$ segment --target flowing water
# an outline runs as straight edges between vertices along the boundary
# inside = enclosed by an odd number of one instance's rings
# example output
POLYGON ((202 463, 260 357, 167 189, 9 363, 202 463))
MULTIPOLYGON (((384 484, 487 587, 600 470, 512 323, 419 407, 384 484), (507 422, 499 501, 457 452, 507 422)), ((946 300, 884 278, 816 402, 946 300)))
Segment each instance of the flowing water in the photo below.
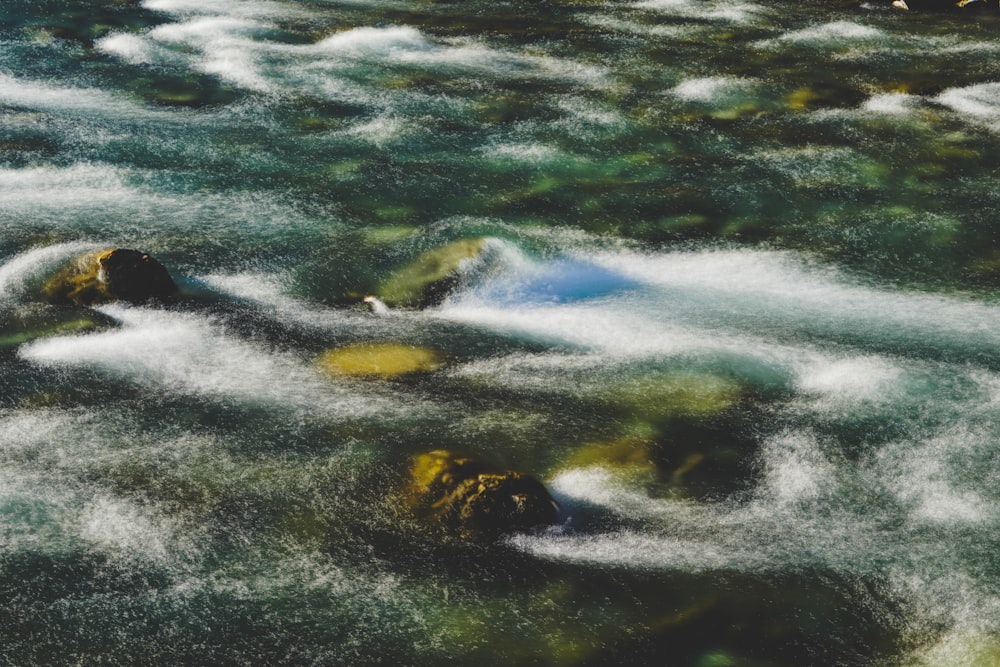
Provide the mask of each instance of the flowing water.
POLYGON ((858 665, 1000 665, 1000 394, 1000 220, 1000 14, 900 14, 878 3, 684 0, 3 0, 0 19, 0 663, 4 665, 858 665), (421 526, 402 511, 397 490, 412 456, 445 447, 541 478, 560 504, 559 525, 490 542, 467 541, 421 526), (184 294, 175 307, 108 305, 56 317, 40 305, 39 287, 63 262, 92 248, 139 247, 166 264, 184 294), (461 239, 486 239, 444 302, 426 309, 370 307, 362 301, 420 254, 461 239), (315 362, 322 352, 358 342, 428 347, 446 360, 437 370, 387 379, 329 376, 315 362))

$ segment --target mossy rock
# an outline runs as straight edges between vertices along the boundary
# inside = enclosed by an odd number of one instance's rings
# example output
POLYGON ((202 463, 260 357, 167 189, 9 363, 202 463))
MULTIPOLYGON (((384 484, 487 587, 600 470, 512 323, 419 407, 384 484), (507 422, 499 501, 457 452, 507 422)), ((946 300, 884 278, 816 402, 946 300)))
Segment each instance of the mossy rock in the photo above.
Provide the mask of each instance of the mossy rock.
POLYGON ((700 500, 722 499, 751 488, 756 479, 760 443, 751 426, 754 412, 750 406, 742 406, 714 415, 677 415, 655 424, 648 424, 648 433, 641 435, 628 435, 612 440, 583 443, 572 450, 558 465, 558 469, 600 468, 632 484, 648 486, 653 493, 700 500))
POLYGON ((87 253, 72 260, 56 273, 43 287, 43 294, 48 301, 55 304, 90 306, 117 301, 122 301, 137 304, 153 301, 168 301, 177 295, 177 287, 166 269, 157 261, 147 254, 136 250, 114 248, 87 253))
POLYGON ((474 459, 460 456, 446 450, 437 450, 416 456, 410 469, 403 497, 408 509, 420 520, 431 527, 440 527, 464 539, 490 539, 504 533, 523 531, 554 524, 558 515, 558 506, 542 483, 530 475, 518 471, 500 470, 474 459))
POLYGON ((660 432, 650 450, 652 460, 659 472, 660 483, 675 493, 702 500, 717 499, 751 487, 755 477, 755 462, 759 452, 759 443, 752 432, 748 432, 747 419, 740 411, 734 411, 709 418, 694 416, 676 417, 660 424, 660 432))
POLYGON ((624 437, 612 441, 587 443, 575 449, 562 463, 561 467, 568 469, 598 467, 613 471, 632 479, 653 479, 659 474, 655 462, 656 444, 651 438, 637 437, 624 437))
POLYGON ((115 320, 90 309, 73 306, 60 307, 47 304, 28 304, 0 313, 0 351, 12 348, 32 340, 49 336, 83 333, 105 329, 115 326, 115 320))
POLYGON ((366 377, 387 379, 399 376, 436 370, 444 364, 444 359, 441 354, 429 348, 389 343, 379 344, 358 344, 332 349, 322 354, 317 360, 318 366, 325 372, 335 376, 366 377))
POLYGON ((391 306, 410 307, 429 307, 440 304, 444 299, 458 284, 460 270, 463 264, 477 258, 482 252, 486 243, 486 238, 459 239, 458 240, 419 255, 408 264, 391 275, 378 289, 379 298, 391 306))
POLYGON ((911 664, 921 667, 943 667, 955 665, 964 665, 970 667, 993 667, 1000 664, 1000 636, 985 634, 973 631, 967 631, 948 636, 935 646, 918 650, 911 658, 911 664))
POLYGON ((729 378, 708 373, 652 371, 638 375, 623 382, 611 384, 601 392, 601 397, 625 408, 638 417, 656 420, 682 415, 708 416, 721 413, 735 406, 743 398, 743 390, 739 383, 729 378))

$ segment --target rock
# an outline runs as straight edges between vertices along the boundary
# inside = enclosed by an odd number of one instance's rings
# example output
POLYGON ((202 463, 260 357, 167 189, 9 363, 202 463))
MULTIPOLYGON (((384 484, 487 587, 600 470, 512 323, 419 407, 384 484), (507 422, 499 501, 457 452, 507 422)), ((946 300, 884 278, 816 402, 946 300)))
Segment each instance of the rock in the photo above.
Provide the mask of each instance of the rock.
POLYGON ((105 329, 115 326, 114 320, 94 310, 75 306, 65 307, 36 303, 22 305, 0 313, 0 351, 15 348, 23 343, 47 336, 76 334, 105 329))
POLYGON ((106 249, 85 254, 72 260, 56 273, 44 286, 43 293, 51 303, 90 306, 115 301, 124 301, 136 304, 152 301, 165 301, 176 295, 178 289, 166 269, 158 262, 147 254, 131 249, 106 249))
POLYGON ((422 254, 388 278, 379 288, 378 297, 391 306, 414 307, 428 307, 440 304, 451 290, 457 285, 462 264, 478 257, 485 247, 486 239, 482 238, 458 240, 422 254))
POLYGON ((318 367, 331 375, 340 376, 390 378, 412 373, 433 371, 444 364, 443 357, 437 352, 428 348, 388 343, 382 344, 358 344, 332 349, 322 354, 317 360, 318 367))
POLYGON ((479 461, 442 450, 436 450, 416 457, 410 471, 404 500, 418 518, 433 526, 440 526, 465 539, 490 539, 507 532, 517 532, 554 524, 557 518, 559 508, 542 483, 530 475, 521 472, 497 470, 479 461))

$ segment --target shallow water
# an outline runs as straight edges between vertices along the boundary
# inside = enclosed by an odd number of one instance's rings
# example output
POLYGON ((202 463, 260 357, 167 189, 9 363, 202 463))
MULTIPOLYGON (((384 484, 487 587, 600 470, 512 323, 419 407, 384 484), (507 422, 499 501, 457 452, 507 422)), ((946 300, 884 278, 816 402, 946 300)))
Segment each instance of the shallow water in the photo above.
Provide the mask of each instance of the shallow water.
POLYGON ((642 2, 419 2, 415 0, 5 0, 0 12, 0 664, 425 665, 985 665, 1000 662, 1000 447, 1000 310, 992 290, 1000 272, 996 154, 1000 147, 1000 15, 896 13, 879 4, 651 0, 642 2), (561 506, 559 526, 485 543, 464 541, 420 525, 399 508, 399 485, 411 456, 445 447, 541 478, 561 506), (167 265, 184 295, 173 307, 109 305, 55 314, 41 305, 40 286, 62 263, 90 249, 139 247, 167 265), (442 304, 372 311, 364 302, 420 253, 474 237, 487 239, 442 304), (391 379, 330 376, 316 362, 323 351, 356 343, 399 343, 431 349, 445 361, 437 370, 391 379))

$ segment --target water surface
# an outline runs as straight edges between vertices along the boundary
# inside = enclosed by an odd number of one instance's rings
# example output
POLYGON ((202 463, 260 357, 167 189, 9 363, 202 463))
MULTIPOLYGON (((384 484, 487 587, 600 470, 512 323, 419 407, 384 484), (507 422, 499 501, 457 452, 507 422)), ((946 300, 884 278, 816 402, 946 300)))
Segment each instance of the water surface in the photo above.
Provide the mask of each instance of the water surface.
POLYGON ((1000 121, 1000 15, 897 13, 880 4, 657 0, 638 2, 339 0, 5 0, 0 21, 0 664, 419 665, 986 665, 1000 660, 1000 447, 1000 306, 997 302, 1000 121), (422 527, 400 510, 397 487, 412 456, 444 447, 541 478, 562 506, 559 526, 485 543, 467 542, 422 527), (65 261, 93 248, 138 247, 166 264, 185 295, 175 307, 108 305, 53 320, 40 304, 39 286, 65 261), (374 313, 362 300, 422 253, 458 239, 487 239, 442 304, 374 313), (315 363, 323 351, 357 342, 427 346, 447 361, 438 370, 389 380, 329 377, 315 363))

